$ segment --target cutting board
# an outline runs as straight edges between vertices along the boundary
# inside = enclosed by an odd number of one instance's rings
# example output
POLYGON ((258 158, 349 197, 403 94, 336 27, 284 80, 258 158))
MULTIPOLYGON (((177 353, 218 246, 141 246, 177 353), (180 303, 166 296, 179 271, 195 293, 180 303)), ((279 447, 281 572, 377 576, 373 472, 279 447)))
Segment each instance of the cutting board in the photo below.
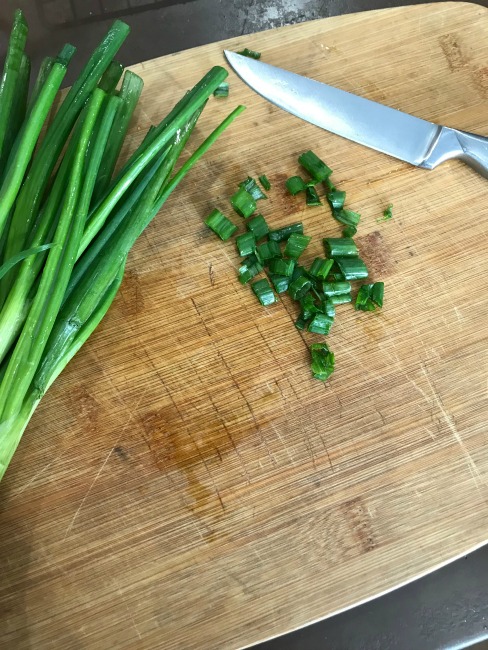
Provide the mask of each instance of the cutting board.
MULTIPOLYGON (((52 388, 35 415, 0 488, 0 646, 12 648, 238 648, 290 631, 401 585, 485 543, 488 536, 487 254, 487 181, 459 162, 449 162, 432 172, 420 170, 307 125, 267 103, 230 74, 230 98, 209 100, 192 147, 239 102, 248 107, 184 182, 134 248, 119 297, 93 337, 52 388), (311 147, 332 166, 334 183, 347 191, 347 206, 363 214, 357 241, 374 279, 385 281, 385 308, 379 313, 357 313, 349 304, 341 307, 328 341, 336 356, 336 372, 326 384, 310 378, 308 345, 321 337, 295 330, 296 307, 286 299, 271 308, 261 308, 249 289, 235 281, 239 259, 232 243, 221 243, 202 223, 212 208, 219 207, 236 221, 227 200, 243 177, 267 173, 273 187, 259 208, 274 228, 301 219, 312 240, 303 261, 307 263, 322 252, 321 238, 341 233, 326 207, 306 208, 302 197, 288 197, 283 180, 298 172, 297 155, 311 147), (393 203, 393 220, 378 222, 387 204, 393 203)), ((223 64, 222 49, 249 47, 262 52, 262 59, 443 124, 488 134, 488 33, 486 9, 471 4, 445 3, 334 17, 234 39, 140 64, 133 68, 145 78, 145 91, 127 146, 131 151, 149 127, 213 64, 223 64)))

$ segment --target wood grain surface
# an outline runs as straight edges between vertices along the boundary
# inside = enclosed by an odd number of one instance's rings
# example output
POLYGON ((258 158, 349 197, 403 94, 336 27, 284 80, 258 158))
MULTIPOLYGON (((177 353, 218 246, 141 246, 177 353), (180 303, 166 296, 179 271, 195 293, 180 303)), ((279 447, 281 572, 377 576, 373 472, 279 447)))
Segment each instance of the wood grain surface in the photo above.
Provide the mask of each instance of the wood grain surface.
MULTIPOLYGON (((134 248, 120 294, 102 325, 52 388, 33 419, 0 488, 0 646, 4 648, 238 648, 289 631, 400 585, 486 542, 488 534, 487 331, 487 181, 459 162, 449 162, 430 173, 333 136, 278 110, 253 93, 231 73, 231 97, 208 102, 192 147, 238 102, 248 107, 181 186, 134 248), (347 191, 348 206, 362 214, 357 240, 376 280, 385 280, 385 307, 381 313, 358 313, 344 304, 328 339, 336 357, 336 372, 326 385, 311 379, 307 345, 321 337, 299 333, 293 326, 294 305, 286 299, 271 308, 261 308, 251 292, 236 282, 237 254, 232 243, 222 244, 202 223, 213 206, 231 214, 227 199, 244 176, 266 173, 274 186, 260 209, 275 228, 301 218, 313 239, 304 261, 321 253, 321 238, 341 232, 326 208, 304 208, 302 197, 287 197, 283 180, 297 171, 297 155, 311 147, 333 167, 335 184, 347 191), (376 220, 391 201, 395 218, 380 224, 376 220)), ((319 20, 227 41, 224 47, 260 49, 264 60, 443 124, 488 135, 488 26, 486 9, 472 4, 446 3, 372 12, 319 20)), ((133 149, 149 125, 162 117, 182 93, 212 65, 223 63, 221 42, 137 65, 134 69, 144 77, 145 89, 128 147, 133 149)))

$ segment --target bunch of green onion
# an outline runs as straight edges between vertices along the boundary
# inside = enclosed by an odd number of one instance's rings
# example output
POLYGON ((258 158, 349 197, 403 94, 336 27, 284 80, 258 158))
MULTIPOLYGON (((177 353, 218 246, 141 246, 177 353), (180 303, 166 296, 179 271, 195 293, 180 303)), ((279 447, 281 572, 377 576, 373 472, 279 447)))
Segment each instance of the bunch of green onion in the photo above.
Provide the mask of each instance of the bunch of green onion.
POLYGON ((21 10, 16 11, 0 86, 0 480, 5 472, 32 415, 48 388, 92 333, 109 308, 119 288, 130 249, 176 186, 228 125, 244 109, 239 105, 175 172, 175 166, 208 99, 228 74, 222 67, 213 67, 176 105, 158 125, 150 127, 142 143, 118 172, 114 172, 126 134, 143 86, 142 79, 113 59, 129 32, 128 25, 116 20, 56 110, 52 109, 75 49, 67 44, 55 58, 45 58, 30 92, 30 62, 25 50, 28 28, 21 10))

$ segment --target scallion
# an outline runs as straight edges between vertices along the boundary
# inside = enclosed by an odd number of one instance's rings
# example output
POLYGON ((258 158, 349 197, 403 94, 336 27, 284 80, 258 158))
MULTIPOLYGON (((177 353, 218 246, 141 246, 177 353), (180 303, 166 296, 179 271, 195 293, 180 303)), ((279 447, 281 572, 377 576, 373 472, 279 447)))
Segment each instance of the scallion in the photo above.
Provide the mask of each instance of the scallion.
POLYGON ((242 50, 237 52, 237 54, 258 60, 261 58, 261 53, 250 49, 246 47, 242 50))
POLYGON ((236 237, 236 245, 240 256, 246 256, 251 254, 254 250, 256 246, 255 238, 252 232, 246 232, 236 237))
POLYGON ((292 277, 295 267, 295 260, 291 259, 274 259, 270 261, 268 266, 271 273, 279 276, 292 277))
POLYGON ((351 285, 350 282, 342 282, 324 282, 322 285, 322 291, 325 296, 334 296, 346 293, 350 293, 351 289, 351 285))
POLYGON ((318 206, 323 205, 316 190, 314 186, 309 185, 306 190, 306 205, 310 207, 318 206))
POLYGON ((229 93, 229 83, 227 82, 221 82, 218 87, 214 90, 213 95, 215 97, 220 98, 225 97, 223 98, 228 97, 229 93))
POLYGON ((275 291, 279 294, 283 293, 287 291, 290 283, 290 277, 281 275, 274 274, 270 274, 270 279, 274 287, 275 291))
POLYGON ((316 278, 325 280, 328 276, 335 261, 329 259, 315 258, 311 265, 309 269, 309 274, 316 278))
POLYGON ((246 226, 249 231, 253 233, 256 241, 257 242, 267 235, 269 232, 269 227, 263 215, 259 214, 250 219, 246 222, 246 226))
POLYGON ((300 276, 292 281, 289 286, 288 291, 291 297, 295 300, 299 300, 304 297, 307 292, 312 288, 312 282, 308 277, 304 276, 300 276))
POLYGON ((350 292, 346 293, 329 296, 327 299, 332 305, 336 306, 342 304, 346 304, 352 302, 352 296, 350 292))
POLYGON ((325 343, 315 343, 310 346, 311 356, 311 370, 313 374, 313 377, 323 381, 327 380, 333 372, 335 362, 334 355, 325 343))
POLYGON ((352 238, 347 238, 343 237, 341 238, 324 238, 323 242, 328 256, 335 259, 337 257, 359 257, 359 252, 352 238))
POLYGON ((271 240, 261 244, 257 247, 258 253, 260 257, 263 261, 274 259, 281 258, 282 256, 281 248, 277 242, 271 240))
POLYGON ((214 209, 206 219, 205 224, 224 241, 228 240, 235 232, 237 228, 230 220, 217 209, 214 209))
POLYGON ((290 194, 294 196, 303 191, 307 191, 307 185, 305 181, 299 176, 292 176, 286 180, 285 184, 287 189, 290 194))
POLYGON ((264 189, 264 190, 269 191, 271 188, 271 184, 269 180, 265 174, 258 176, 258 179, 264 189))
POLYGON ((296 233, 292 233, 288 239, 286 245, 284 252, 284 256, 294 259, 298 259, 304 251, 308 245, 311 239, 311 237, 296 233))
POLYGON ((265 278, 252 283, 251 287, 256 296, 261 304, 261 305, 266 306, 273 304, 278 301, 267 279, 265 278))
POLYGON ((245 189, 252 197, 256 201, 268 198, 261 189, 257 183, 252 177, 248 176, 247 179, 239 184, 240 187, 245 189))
POLYGON ((327 198, 330 205, 333 210, 339 210, 343 208, 345 201, 346 196, 346 192, 337 189, 333 189, 327 193, 327 198))
POLYGON ((242 264, 239 268, 238 273, 238 278, 240 283, 245 284, 257 275, 263 270, 263 266, 259 259, 258 259, 254 253, 245 258, 242 264))
POLYGON ((293 234, 303 234, 303 225, 301 222, 297 222, 269 232, 269 239, 273 240, 278 242, 285 241, 293 234))
POLYGON ((256 203, 250 193, 246 191, 243 187, 240 187, 238 191, 233 195, 230 200, 231 204, 234 209, 241 217, 246 218, 250 217, 254 213, 256 209, 256 203))
POLYGON ((329 177, 332 171, 315 153, 310 150, 299 156, 298 161, 316 182, 324 181, 329 177))
POLYGON ((324 335, 328 334, 334 321, 333 318, 326 314, 320 313, 316 313, 308 325, 308 332, 315 333, 324 335))
POLYGON ((335 258, 340 271, 347 281, 351 281, 360 280, 368 277, 368 271, 366 266, 362 260, 358 257, 344 257, 342 258, 335 258))

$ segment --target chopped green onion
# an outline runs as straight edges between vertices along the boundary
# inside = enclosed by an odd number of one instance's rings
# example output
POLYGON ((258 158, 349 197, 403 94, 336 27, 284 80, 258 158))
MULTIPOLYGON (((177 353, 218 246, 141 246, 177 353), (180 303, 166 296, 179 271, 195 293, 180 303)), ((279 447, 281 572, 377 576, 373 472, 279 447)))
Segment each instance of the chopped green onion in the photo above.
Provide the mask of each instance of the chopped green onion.
POLYGON ((276 303, 278 301, 267 279, 263 279, 255 282, 251 284, 251 287, 256 296, 261 304, 261 305, 266 306, 276 303))
POLYGON ((364 284, 360 287, 356 298, 355 307, 356 310, 369 311, 374 311, 376 306, 382 307, 383 303, 384 283, 382 282, 372 284, 364 284))
POLYGON ((297 264, 294 268, 292 275, 292 281, 293 281, 300 277, 306 277, 308 278, 309 276, 304 266, 300 265, 297 264))
POLYGON ((333 210, 333 215, 335 219, 346 226, 353 226, 357 227, 361 217, 360 214, 348 209, 342 208, 333 210))
POLYGON ((348 293, 351 291, 351 286, 350 282, 344 282, 329 282, 323 283, 322 288, 322 292, 328 297, 348 293))
POLYGON ((314 186, 309 185, 306 190, 306 205, 311 207, 315 206, 319 206, 323 204, 322 203, 314 186))
POLYGON ((360 258, 356 257, 345 257, 341 258, 335 258, 340 271, 346 280, 350 280, 353 281, 363 279, 368 277, 368 271, 366 266, 360 258))
POLYGON ((343 294, 333 295, 327 298, 328 302, 335 306, 352 302, 352 298, 351 293, 345 293, 343 294))
POLYGON ((288 291, 291 297, 295 300, 300 300, 312 287, 312 282, 308 277, 304 276, 299 276, 290 283, 288 291))
POLYGON ((257 250, 260 257, 263 261, 280 258, 282 257, 281 247, 280 249, 279 243, 271 240, 263 243, 258 246, 257 250))
POLYGON ((246 47, 242 50, 237 52, 237 54, 258 60, 261 58, 261 53, 250 49, 246 47))
POLYGON ((252 232, 246 232, 236 237, 236 245, 240 256, 245 256, 251 254, 254 250, 256 246, 255 238, 252 232))
POLYGON ((307 325, 307 321, 303 316, 301 313, 300 316, 296 319, 295 323, 295 327, 300 330, 304 330, 307 325))
POLYGON ((256 209, 256 203, 250 193, 246 191, 243 187, 240 187, 238 191, 231 197, 230 201, 232 206, 237 213, 243 218, 247 218, 253 214, 256 209))
POLYGON ((259 181, 264 189, 268 192, 271 188, 271 184, 269 180, 266 175, 262 174, 264 175, 259 176, 259 181))
POLYGON ((291 235, 295 233, 299 234, 303 234, 303 225, 300 221, 278 229, 269 231, 269 239, 279 242, 287 240, 291 235))
POLYGON ((269 233, 269 227, 263 215, 259 214, 258 215, 248 220, 246 225, 249 231, 253 233, 257 242, 269 233))
POLYGON ((389 204, 385 210, 383 212, 383 217, 379 218, 376 219, 377 222, 381 222, 389 220, 393 217, 392 208, 393 210, 393 205, 389 204))
POLYGON ((263 193, 261 189, 253 178, 248 176, 246 180, 240 183, 239 182, 239 187, 244 188, 252 197, 256 201, 261 199, 265 199, 268 197, 263 193))
POLYGON ((315 153, 309 150, 299 156, 298 160, 301 165, 305 168, 312 178, 318 181, 325 181, 332 172, 332 171, 315 153))
POLYGON ((214 91, 213 96, 218 98, 223 97, 228 97, 229 93, 229 83, 224 81, 220 83, 214 91))
POLYGON ((325 314, 331 318, 335 318, 336 313, 335 306, 334 302, 327 298, 323 303, 323 310, 325 314))
POLYGON ((276 275, 283 276, 290 278, 293 274, 295 269, 295 260, 291 259, 274 259, 270 261, 268 266, 271 273, 276 275))
POLYGON ((357 229, 355 225, 350 225, 345 227, 342 232, 343 237, 347 238, 351 238, 357 233, 357 229))
POLYGON ((326 279, 329 274, 334 263, 334 260, 328 260, 321 258, 315 258, 309 269, 309 274, 319 279, 326 279))
POLYGON ((384 282, 374 282, 371 297, 372 301, 380 308, 383 306, 384 290, 384 282))
POLYGON ((296 233, 294 233, 289 236, 284 252, 284 255, 295 260, 299 258, 309 244, 311 237, 296 233))
POLYGON ((290 194, 294 196, 303 191, 307 191, 307 185, 303 179, 299 176, 292 176, 286 180, 285 184, 290 194))
POLYGON ((323 381, 327 380, 334 370, 334 355, 325 343, 315 343, 310 346, 312 360, 311 365, 311 370, 313 374, 313 377, 323 381))
POLYGON ((256 255, 252 254, 243 260, 243 264, 239 267, 238 274, 238 278, 242 285, 248 282, 257 275, 263 270, 263 267, 256 255))
POLYGON ((340 257, 359 257, 359 252, 352 238, 342 238, 325 238, 323 241, 325 247, 328 255, 333 258, 340 257))
POLYGON ((328 334, 334 321, 333 318, 325 314, 320 313, 316 313, 312 319, 308 326, 308 331, 314 333, 325 335, 328 334))
POLYGON ((237 228, 230 220, 217 209, 214 209, 206 219, 205 224, 224 241, 228 240, 235 232, 237 228))
POLYGON ((333 210, 339 210, 343 208, 345 201, 346 195, 346 191, 337 190, 335 187, 333 190, 329 191, 327 195, 327 199, 333 210))
POLYGON ((290 283, 290 277, 288 276, 279 275, 275 274, 270 274, 270 278, 276 292, 279 294, 283 293, 287 291, 290 283))
POLYGON ((314 298, 311 293, 312 292, 307 292, 300 300, 301 310, 301 314, 306 321, 319 311, 315 302, 314 298))

